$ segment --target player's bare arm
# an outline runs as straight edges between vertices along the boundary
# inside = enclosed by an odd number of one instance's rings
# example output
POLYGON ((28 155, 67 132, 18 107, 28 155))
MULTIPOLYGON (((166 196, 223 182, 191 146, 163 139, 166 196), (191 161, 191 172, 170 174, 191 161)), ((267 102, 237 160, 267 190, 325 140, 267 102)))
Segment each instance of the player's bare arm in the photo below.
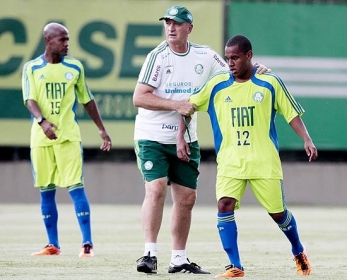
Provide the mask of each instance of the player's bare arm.
POLYGON ((39 124, 42 128, 42 129, 45 134, 49 139, 53 140, 57 139, 57 134, 56 136, 55 130, 58 130, 58 127, 54 124, 52 123, 43 116, 39 107, 36 101, 31 99, 27 100, 27 107, 29 111, 37 120, 41 120, 39 124))
POLYGON ((306 153, 307 154, 309 158, 309 162, 314 161, 318 156, 318 152, 307 130, 305 125, 300 116, 297 116, 289 123, 292 128, 304 141, 304 146, 306 153))
POLYGON ((94 122, 98 128, 99 129, 99 133, 103 141, 102 145, 101 145, 100 149, 104 151, 109 151, 112 147, 112 142, 103 124, 103 122, 96 103, 95 100, 92 100, 87 103, 83 105, 88 114, 94 122))
POLYGON ((194 113, 195 107, 192 103, 190 103, 186 100, 175 100, 165 99, 157 96, 153 94, 154 88, 145 84, 137 83, 134 93, 133 98, 133 103, 135 107, 140 107, 145 109, 152 110, 177 111, 179 114, 188 116, 194 113))

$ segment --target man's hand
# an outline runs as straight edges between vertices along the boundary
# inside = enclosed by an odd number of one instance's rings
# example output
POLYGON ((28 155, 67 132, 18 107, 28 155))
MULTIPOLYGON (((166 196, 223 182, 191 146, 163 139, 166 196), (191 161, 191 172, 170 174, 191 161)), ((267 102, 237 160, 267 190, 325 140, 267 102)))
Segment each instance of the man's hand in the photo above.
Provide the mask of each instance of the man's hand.
POLYGON ((99 131, 99 133, 102 139, 103 139, 103 143, 100 147, 101 150, 106 151, 110 151, 110 150, 112 147, 112 142, 109 136, 105 130, 101 131, 99 131))
POLYGON ((191 119, 190 115, 185 117, 180 115, 178 127, 178 132, 176 140, 176 146, 177 154, 178 158, 182 160, 182 161, 189 162, 190 158, 189 157, 190 153, 190 149, 188 143, 186 142, 184 137, 186 129, 188 128, 188 124, 190 123, 191 119))
POLYGON ((318 157, 318 153, 317 149, 313 143, 312 139, 309 135, 304 123, 299 115, 298 115, 291 120, 289 124, 292 128, 304 141, 304 148, 308 157, 309 157, 309 162, 313 161, 318 157))
POLYGON ((182 161, 189 162, 190 158, 189 157, 190 153, 190 149, 188 144, 183 137, 178 137, 176 143, 177 154, 178 158, 182 160, 182 161))
POLYGON ((266 72, 270 73, 271 71, 271 69, 266 67, 265 65, 260 64, 257 62, 253 65, 256 67, 258 67, 257 72, 258 74, 262 74, 266 72))
POLYGON ((318 158, 318 153, 317 149, 313 143, 311 139, 310 139, 306 141, 305 142, 304 146, 307 156, 308 154, 309 160, 309 162, 311 162, 318 158))
POLYGON ((176 111, 180 114, 184 116, 188 116, 192 115, 195 111, 196 107, 195 105, 189 102, 187 101, 189 100, 180 100, 182 101, 177 101, 176 111))
POLYGON ((43 131, 47 137, 51 140, 56 140, 58 138, 55 132, 55 130, 59 130, 57 126, 56 125, 52 123, 47 120, 44 120, 40 125, 43 131))

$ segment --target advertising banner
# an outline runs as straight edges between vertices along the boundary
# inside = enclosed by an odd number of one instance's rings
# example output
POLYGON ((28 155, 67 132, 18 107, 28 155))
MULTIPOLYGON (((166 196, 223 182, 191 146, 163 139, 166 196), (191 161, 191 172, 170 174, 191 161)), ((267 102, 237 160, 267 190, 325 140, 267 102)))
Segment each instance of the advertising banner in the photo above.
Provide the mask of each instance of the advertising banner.
MULTIPOLYGON (((132 102, 132 95, 140 69, 147 53, 164 40, 163 23, 159 19, 172 5, 184 5, 192 12, 194 19, 194 29, 189 39, 195 43, 208 45, 218 52, 223 51, 223 1, 207 1, 135 0, 105 0, 101 1, 81 0, 70 1, 66 0, 57 1, 35 0, 2 0, 2 6, 0 12, 0 145, 21 146, 29 146, 30 116, 22 101, 21 84, 21 73, 24 63, 42 54, 44 50, 44 42, 42 36, 43 27, 49 22, 58 22, 63 24, 69 29, 70 43, 69 55, 81 60, 84 66, 88 85, 92 91, 99 106, 100 111, 115 147, 131 148, 133 144, 133 135, 134 119, 137 111, 132 102)), ((100 139, 96 128, 85 112, 81 105, 78 110, 78 117, 80 121, 84 146, 95 147, 100 146, 100 139)), ((205 143, 202 136, 202 142, 212 146, 211 136, 205 143)))

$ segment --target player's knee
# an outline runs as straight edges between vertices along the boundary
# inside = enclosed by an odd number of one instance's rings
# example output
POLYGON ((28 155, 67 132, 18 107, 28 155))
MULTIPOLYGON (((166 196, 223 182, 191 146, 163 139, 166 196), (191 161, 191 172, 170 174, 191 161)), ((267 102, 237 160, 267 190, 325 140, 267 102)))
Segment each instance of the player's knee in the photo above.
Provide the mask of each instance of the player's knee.
POLYGON ((276 223, 279 223, 284 219, 286 212, 284 211, 277 213, 269 213, 269 214, 276 223))
POLYGON ((237 202, 236 199, 228 197, 222 197, 218 202, 218 212, 221 213, 234 212, 236 203, 237 202))

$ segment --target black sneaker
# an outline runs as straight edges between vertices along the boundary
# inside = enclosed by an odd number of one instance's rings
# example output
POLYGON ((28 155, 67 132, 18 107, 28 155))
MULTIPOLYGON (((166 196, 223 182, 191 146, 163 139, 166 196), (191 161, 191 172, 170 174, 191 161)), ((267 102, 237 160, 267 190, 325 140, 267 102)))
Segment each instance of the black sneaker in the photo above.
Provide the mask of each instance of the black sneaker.
POLYGON ((195 263, 190 263, 189 259, 187 259, 189 263, 185 263, 181 265, 177 265, 169 266, 168 273, 179 273, 177 272, 184 273, 203 274, 210 274, 210 272, 202 270, 200 266, 199 266, 195 263))
POLYGON ((137 271, 139 272, 156 274, 157 272, 157 257, 152 257, 150 256, 150 252, 148 252, 148 255, 142 257, 137 260, 137 271))

